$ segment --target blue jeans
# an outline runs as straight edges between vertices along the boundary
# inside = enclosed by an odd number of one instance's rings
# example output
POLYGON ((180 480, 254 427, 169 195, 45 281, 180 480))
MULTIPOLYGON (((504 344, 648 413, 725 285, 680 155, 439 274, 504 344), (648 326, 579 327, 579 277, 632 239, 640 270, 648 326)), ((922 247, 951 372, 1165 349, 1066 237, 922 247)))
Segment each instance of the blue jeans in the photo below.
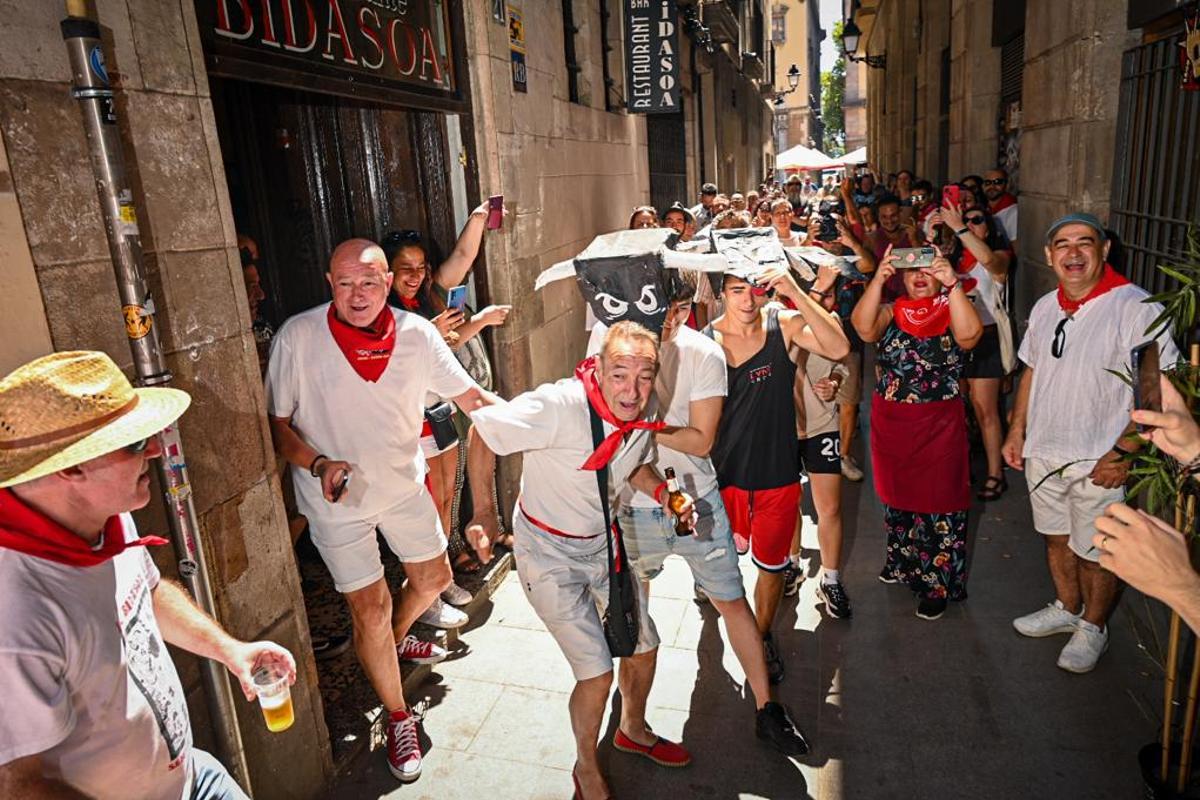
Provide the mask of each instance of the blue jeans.
POLYGON ((192 750, 192 763, 194 774, 193 786, 190 800, 250 800, 219 761, 207 752, 197 749, 192 750))

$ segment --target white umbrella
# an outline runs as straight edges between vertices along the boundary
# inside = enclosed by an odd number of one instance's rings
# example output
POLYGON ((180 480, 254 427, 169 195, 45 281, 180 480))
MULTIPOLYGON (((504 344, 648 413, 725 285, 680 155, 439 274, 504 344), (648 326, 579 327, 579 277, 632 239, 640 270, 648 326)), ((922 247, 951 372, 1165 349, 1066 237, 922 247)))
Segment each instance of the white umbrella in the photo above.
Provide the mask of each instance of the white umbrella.
POLYGON ((867 148, 863 146, 847 154, 841 158, 842 163, 848 165, 854 165, 868 163, 867 148))
POLYGON ((841 165, 841 161, 834 160, 818 150, 798 145, 776 155, 776 169, 792 169, 819 170, 833 168, 841 165))

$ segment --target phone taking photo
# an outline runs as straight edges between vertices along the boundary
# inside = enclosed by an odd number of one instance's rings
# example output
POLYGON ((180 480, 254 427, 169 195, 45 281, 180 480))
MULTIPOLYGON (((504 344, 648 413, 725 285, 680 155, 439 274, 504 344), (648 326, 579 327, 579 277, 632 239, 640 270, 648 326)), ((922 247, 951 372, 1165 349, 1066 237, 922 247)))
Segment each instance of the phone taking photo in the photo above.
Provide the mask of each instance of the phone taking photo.
POLYGON ((465 304, 467 297, 467 285, 459 285, 450 289, 447 296, 447 307, 451 309, 462 309, 465 304))
POLYGON ((502 226, 503 220, 503 195, 499 195, 489 197, 488 204, 489 208, 486 225, 486 229, 491 230, 497 230, 502 226))
MULTIPOLYGON (((1150 341, 1131 350, 1131 360, 1135 409, 1161 412, 1162 406, 1160 375, 1160 349, 1157 341, 1150 341)), ((1150 427, 1139 423, 1136 427, 1139 432, 1143 432, 1150 427)))
POLYGON ((890 252, 899 259, 895 262, 896 269, 908 269, 927 268, 931 266, 936 255, 934 248, 930 247, 920 247, 916 248, 895 248, 890 252))
POLYGON ((961 207, 961 187, 955 184, 944 186, 942 193, 942 207, 961 207))

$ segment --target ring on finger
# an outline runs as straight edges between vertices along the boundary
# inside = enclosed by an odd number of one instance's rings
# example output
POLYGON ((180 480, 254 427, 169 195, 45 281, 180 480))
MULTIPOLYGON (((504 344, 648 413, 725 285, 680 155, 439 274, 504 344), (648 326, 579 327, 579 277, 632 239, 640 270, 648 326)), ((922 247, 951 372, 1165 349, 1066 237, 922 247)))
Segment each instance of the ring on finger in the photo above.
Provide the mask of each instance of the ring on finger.
POLYGON ((1107 549, 1107 543, 1110 538, 1108 534, 1104 534, 1102 538, 1100 543, 1101 549, 1107 549))

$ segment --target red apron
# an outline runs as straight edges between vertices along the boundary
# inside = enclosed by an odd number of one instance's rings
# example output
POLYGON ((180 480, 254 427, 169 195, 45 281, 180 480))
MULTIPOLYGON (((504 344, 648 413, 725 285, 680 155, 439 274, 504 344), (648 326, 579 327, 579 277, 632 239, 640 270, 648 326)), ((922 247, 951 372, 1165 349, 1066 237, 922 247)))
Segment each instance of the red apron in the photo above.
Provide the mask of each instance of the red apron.
POLYGON ((894 508, 919 513, 945 513, 968 510, 970 506, 968 444, 964 404, 961 398, 924 403, 902 403, 885 400, 877 394, 873 396, 870 426, 870 443, 876 492, 882 502, 894 508))

